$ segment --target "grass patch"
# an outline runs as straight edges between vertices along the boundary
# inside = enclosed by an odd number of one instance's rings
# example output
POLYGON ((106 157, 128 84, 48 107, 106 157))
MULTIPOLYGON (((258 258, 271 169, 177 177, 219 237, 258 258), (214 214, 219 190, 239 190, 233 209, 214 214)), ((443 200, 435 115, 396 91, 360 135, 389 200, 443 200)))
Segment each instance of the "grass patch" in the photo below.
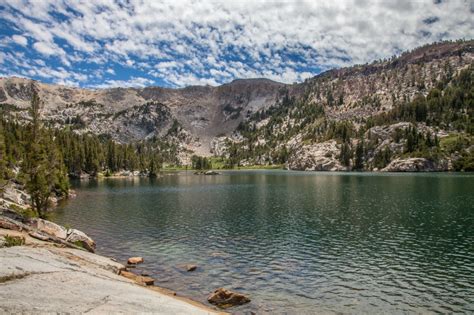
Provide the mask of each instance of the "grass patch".
POLYGON ((85 249, 86 249, 81 241, 75 241, 71 243, 78 247, 85 249))
POLYGON ((25 238, 22 236, 14 236, 6 235, 4 236, 5 242, 5 247, 21 246, 25 244, 25 238))

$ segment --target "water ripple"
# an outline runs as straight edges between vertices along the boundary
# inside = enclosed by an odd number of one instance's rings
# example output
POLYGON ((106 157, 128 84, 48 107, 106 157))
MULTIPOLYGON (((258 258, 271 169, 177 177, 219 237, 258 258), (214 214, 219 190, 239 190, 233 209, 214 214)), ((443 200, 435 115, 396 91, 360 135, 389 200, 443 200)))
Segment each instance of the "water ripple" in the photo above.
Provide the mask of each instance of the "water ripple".
POLYGON ((287 172, 229 172, 222 176, 208 177, 180 174, 154 180, 116 180, 77 184, 78 197, 59 208, 56 220, 84 230, 98 241, 98 252, 123 260, 132 255, 145 256, 145 262, 139 269, 155 276, 158 284, 204 302, 208 293, 221 286, 251 294, 252 303, 233 309, 236 313, 255 312, 265 314, 292 314, 337 313, 353 314, 404 313, 474 313, 474 176, 441 174, 409 175, 383 174, 379 175, 327 174, 287 172), (200 265, 196 272, 188 273, 179 266, 191 262, 200 265))

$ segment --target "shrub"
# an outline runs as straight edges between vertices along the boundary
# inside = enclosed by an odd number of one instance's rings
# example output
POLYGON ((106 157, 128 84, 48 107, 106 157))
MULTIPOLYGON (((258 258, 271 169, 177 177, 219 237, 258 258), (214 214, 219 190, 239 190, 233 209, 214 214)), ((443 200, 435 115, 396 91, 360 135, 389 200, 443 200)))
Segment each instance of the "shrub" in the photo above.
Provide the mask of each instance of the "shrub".
POLYGON ((6 247, 21 246, 25 244, 25 238, 22 236, 14 236, 6 235, 4 236, 5 240, 5 245, 6 247))

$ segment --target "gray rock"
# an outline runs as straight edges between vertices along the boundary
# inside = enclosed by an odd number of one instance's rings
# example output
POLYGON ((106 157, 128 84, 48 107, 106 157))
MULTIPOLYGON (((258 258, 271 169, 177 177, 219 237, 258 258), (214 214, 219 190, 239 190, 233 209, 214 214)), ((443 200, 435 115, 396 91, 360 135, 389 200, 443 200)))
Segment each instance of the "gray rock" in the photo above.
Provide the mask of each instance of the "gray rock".
POLYGON ((84 248, 91 252, 94 252, 96 247, 94 240, 93 240, 83 232, 79 230, 75 229, 70 229, 67 236, 66 241, 71 243, 78 244, 84 248))
POLYGON ((31 226, 39 230, 40 231, 56 237, 63 240, 66 240, 68 236, 68 231, 64 227, 50 221, 38 218, 36 218, 31 220, 31 226))
POLYGON ((231 291, 223 288, 219 288, 209 295, 207 299, 209 303, 216 305, 222 308, 226 308, 243 304, 248 303, 251 301, 248 297, 242 294, 231 291))
POLYGON ((25 246, 0 249, 0 278, 10 279, 2 283, 0 293, 0 313, 12 314, 65 313, 80 314, 84 313, 101 314, 136 314, 140 313, 161 314, 214 314, 212 310, 194 305, 136 284, 132 281, 118 275, 118 270, 124 266, 104 257, 83 251, 64 248, 47 247, 37 248, 25 246))
POLYGON ((340 152, 340 149, 335 140, 331 140, 325 142, 308 145, 303 145, 296 149, 294 151, 289 157, 288 162, 288 169, 293 170, 318 171, 341 171, 346 170, 346 167, 342 166, 340 162, 337 158, 340 152))
POLYGON ((448 170, 448 163, 436 163, 425 158, 410 158, 402 159, 398 158, 390 162, 391 163, 380 171, 389 172, 416 172, 423 171, 427 172, 432 171, 443 171, 448 170))

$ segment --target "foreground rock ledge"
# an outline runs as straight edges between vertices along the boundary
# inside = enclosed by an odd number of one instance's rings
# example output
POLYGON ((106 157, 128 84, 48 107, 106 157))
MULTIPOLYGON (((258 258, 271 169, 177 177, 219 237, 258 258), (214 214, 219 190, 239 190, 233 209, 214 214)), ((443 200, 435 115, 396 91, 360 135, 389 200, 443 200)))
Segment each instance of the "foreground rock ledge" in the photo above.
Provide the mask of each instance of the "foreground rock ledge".
MULTIPOLYGON (((89 252, 68 248, 59 248, 25 235, 28 246, 18 246, 6 248, 0 248, 0 313, 24 313, 28 314, 47 313, 115 313, 194 314, 216 314, 216 312, 203 306, 151 290, 117 274, 124 266, 109 259, 89 252)), ((15 235, 21 232, 0 229, 0 235, 15 235)))

